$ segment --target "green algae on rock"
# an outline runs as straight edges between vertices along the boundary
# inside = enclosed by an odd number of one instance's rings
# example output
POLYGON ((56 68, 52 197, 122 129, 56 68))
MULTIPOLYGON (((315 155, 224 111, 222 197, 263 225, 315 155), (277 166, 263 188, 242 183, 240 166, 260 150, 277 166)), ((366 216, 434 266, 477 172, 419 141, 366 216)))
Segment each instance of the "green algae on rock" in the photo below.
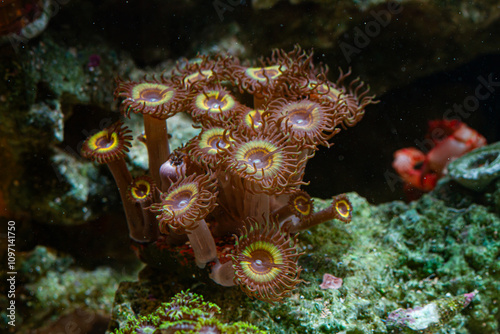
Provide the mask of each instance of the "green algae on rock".
MULTIPOLYGON (((106 321, 110 314, 114 293, 120 280, 129 276, 106 267, 101 267, 91 271, 87 271, 80 268, 74 268, 74 261, 71 257, 58 254, 42 246, 38 246, 33 250, 26 253, 19 253, 17 267, 16 314, 16 333, 27 333, 35 329, 45 330, 45 332, 51 332, 49 329, 68 318, 87 320, 87 326, 98 320, 106 321)), ((2 321, 6 320, 4 307, 0 314, 2 321)), ((5 301, 7 296, 1 296, 0 301, 1 306, 5 301)), ((2 272, 0 276, 3 282, 6 274, 2 272)))
POLYGON ((127 321, 118 329, 112 332, 116 334, 127 334, 154 333, 158 330, 162 333, 221 333, 244 334, 250 333, 261 334, 266 333, 254 326, 243 322, 237 322, 230 324, 221 322, 217 317, 222 311, 216 304, 209 302, 205 302, 203 296, 187 291, 178 292, 168 303, 163 303, 153 312, 145 316, 128 316, 127 321))
MULTIPOLYGON (((301 284, 291 297, 276 305, 251 300, 234 288, 221 287, 208 280, 198 268, 181 266, 172 274, 149 268, 141 273, 139 282, 122 283, 116 294, 113 315, 115 323, 124 322, 134 310, 146 310, 141 315, 151 312, 179 290, 191 289, 222 308, 223 318, 248 322, 269 333, 284 334, 342 333, 347 334, 392 333, 386 322, 388 315, 399 308, 415 308, 449 296, 460 296, 477 289, 478 293, 467 309, 456 313, 434 333, 445 334, 497 334, 499 327, 496 303, 500 289, 500 265, 497 259, 500 247, 500 220, 488 207, 472 202, 464 209, 437 198, 433 192, 413 203, 395 202, 374 206, 354 193, 348 193, 355 210, 350 225, 332 221, 303 232, 299 235, 300 249, 308 252, 298 262, 304 268, 301 276, 307 283, 301 284), (343 285, 337 290, 319 288, 324 272, 343 279, 343 285)), ((314 199, 315 207, 319 210, 330 205, 328 200, 314 199)))

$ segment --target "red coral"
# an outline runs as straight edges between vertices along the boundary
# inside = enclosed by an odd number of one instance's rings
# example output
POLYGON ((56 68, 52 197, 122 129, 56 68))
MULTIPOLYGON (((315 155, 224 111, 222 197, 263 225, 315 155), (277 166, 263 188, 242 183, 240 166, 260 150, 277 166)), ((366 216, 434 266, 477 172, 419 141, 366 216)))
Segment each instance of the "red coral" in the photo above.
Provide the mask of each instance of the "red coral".
POLYGON ((400 149, 394 153, 394 160, 392 165, 405 183, 405 190, 408 194, 412 194, 417 190, 423 192, 427 192, 433 189, 437 185, 437 180, 445 174, 447 165, 452 161, 468 152, 482 146, 486 145, 486 139, 480 134, 466 125, 465 123, 455 120, 434 120, 429 122, 429 127, 427 135, 427 142, 430 146, 429 151, 425 153, 416 148, 411 147, 400 149))

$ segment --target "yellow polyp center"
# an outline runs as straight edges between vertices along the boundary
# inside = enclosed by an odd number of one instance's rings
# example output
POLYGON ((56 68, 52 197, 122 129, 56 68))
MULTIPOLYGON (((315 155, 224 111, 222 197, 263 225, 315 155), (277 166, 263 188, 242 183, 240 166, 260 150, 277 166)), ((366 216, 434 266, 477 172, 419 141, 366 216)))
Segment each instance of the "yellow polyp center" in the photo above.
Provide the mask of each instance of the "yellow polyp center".
MULTIPOLYGON (((329 92, 325 95, 327 99, 328 99, 333 102, 335 102, 339 100, 339 97, 341 93, 339 90, 335 89, 330 87, 330 88, 329 92)), ((341 98, 339 102, 339 104, 344 105, 348 104, 347 103, 344 98, 341 98)), ((344 96, 345 98, 345 95, 344 96)))
POLYGON ((333 99, 337 99, 338 97, 341 93, 339 90, 332 88, 330 88, 328 95, 329 97, 333 99))
MULTIPOLYGON (((333 102, 335 102, 338 100, 341 93, 340 91, 326 84, 316 85, 315 86, 315 82, 309 84, 310 88, 315 90, 317 94, 323 96, 327 99, 333 102)), ((340 103, 345 104, 345 101, 342 100, 340 103)))
POLYGON ((118 134, 115 132, 109 133, 106 129, 95 134, 89 138, 88 145, 92 151, 100 153, 104 153, 112 151, 119 147, 119 141, 118 134))
POLYGON ((219 91, 210 91, 198 95, 195 104, 199 109, 214 113, 218 113, 229 110, 233 108, 235 104, 235 100, 229 95, 219 91))
POLYGON ((132 196, 136 199, 137 199, 141 200, 146 198, 150 193, 151 189, 151 187, 150 183, 144 180, 137 180, 131 190, 132 196))
POLYGON ((256 148, 246 152, 245 156, 245 160, 251 165, 255 166, 255 168, 260 169, 267 169, 272 163, 272 158, 267 150, 259 149, 260 148, 256 148))
POLYGON ((261 115, 263 114, 264 110, 260 109, 256 110, 252 110, 247 113, 244 118, 245 123, 249 128, 256 129, 260 128, 262 125, 262 119, 261 115))
POLYGON ((318 94, 323 94, 321 95, 327 94, 329 93, 331 88, 326 84, 322 84, 320 85, 313 85, 313 89, 315 89, 318 94))
POLYGON ((303 101, 293 103, 283 108, 280 114, 284 115, 284 119, 282 126, 297 132, 308 133, 312 136, 317 131, 321 131, 322 125, 322 121, 325 116, 317 103, 305 100, 303 101))
POLYGON ((300 213, 305 216, 308 216, 311 212, 311 207, 310 202, 308 198, 302 196, 298 196, 298 197, 294 199, 294 206, 296 210, 300 213))
POLYGON ((235 156, 236 160, 241 164, 246 165, 245 173, 252 174, 256 173, 260 176, 271 176, 277 174, 282 164, 282 155, 279 153, 278 148, 270 143, 263 140, 258 140, 250 142, 241 145, 235 156))
POLYGON ((303 109, 293 111, 289 116, 288 114, 289 124, 296 128, 306 128, 310 126, 313 121, 313 113, 315 113, 315 110, 311 111, 303 109))
POLYGON ((163 104, 167 102, 172 98, 174 94, 174 90, 170 87, 166 85, 154 83, 141 83, 133 87, 132 91, 131 98, 137 102, 141 102, 147 105, 151 106, 155 106, 163 104))
POLYGON ((169 193, 167 197, 163 201, 163 210, 168 212, 172 212, 176 215, 182 214, 189 210, 190 208, 195 202, 197 198, 198 189, 195 183, 189 183, 191 184, 184 185, 176 189, 169 193))
POLYGON ((344 200, 339 200, 341 201, 336 202, 335 207, 336 210, 339 214, 340 215, 345 218, 348 218, 350 213, 351 208, 348 202, 344 200))
POLYGON ((172 203, 170 206, 172 209, 177 210, 182 210, 186 208, 191 202, 193 199, 192 194, 189 192, 182 192, 178 194, 172 199, 172 203))
POLYGON ((185 77, 184 82, 185 86, 187 86, 196 82, 202 80, 209 78, 213 75, 213 71, 211 70, 202 70, 200 74, 200 72, 196 72, 185 77))
POLYGON ((276 278, 282 270, 280 268, 283 263, 283 257, 278 247, 277 247, 271 243, 264 241, 256 241, 245 248, 241 253, 243 260, 239 261, 245 275, 256 282, 261 283, 269 282, 276 278))
POLYGON ((224 136, 224 128, 214 128, 206 131, 202 134, 200 141, 199 147, 204 150, 206 154, 214 155, 220 153, 223 149, 228 148, 230 144, 226 141, 227 137, 224 136))
POLYGON ((247 76, 257 81, 261 82, 265 82, 268 80, 273 80, 280 76, 285 68, 283 65, 274 65, 272 66, 264 67, 248 68, 246 71, 247 76))
POLYGON ((229 146, 227 142, 225 142, 223 136, 212 136, 207 143, 211 148, 210 151, 213 151, 212 155, 213 154, 219 153, 221 150, 221 149, 226 148, 229 146))

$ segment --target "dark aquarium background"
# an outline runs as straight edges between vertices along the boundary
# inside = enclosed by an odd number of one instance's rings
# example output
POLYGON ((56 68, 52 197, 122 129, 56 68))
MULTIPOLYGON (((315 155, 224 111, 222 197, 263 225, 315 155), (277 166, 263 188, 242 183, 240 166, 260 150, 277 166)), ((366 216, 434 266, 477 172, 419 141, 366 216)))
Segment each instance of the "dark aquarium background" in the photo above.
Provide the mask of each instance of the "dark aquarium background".
MULTIPOLYGON (((0 0, 0 279, 1 333, 176 333, 322 333, 356 334, 381 333, 495 334, 500 332, 500 73, 500 4, 496 1, 456 1, 246 0, 172 1, 149 0, 0 0), (174 247, 154 240, 142 243, 130 238, 121 198, 111 170, 80 155, 86 139, 122 119, 133 134, 132 147, 124 159, 133 177, 148 173, 147 147, 136 138, 143 132, 143 117, 134 113, 124 118, 120 106, 124 98, 114 96, 119 80, 132 81, 170 76, 173 69, 200 56, 229 55, 248 67, 257 66, 277 48, 291 53, 298 46, 308 54, 317 68, 328 69, 326 77, 335 84, 340 73, 351 72, 347 83, 359 77, 376 101, 365 106, 363 119, 353 127, 339 126, 342 130, 330 139, 331 147, 320 145, 300 176, 308 185, 301 186, 314 200, 314 211, 330 210, 333 196, 347 194, 353 219, 347 224, 337 217, 296 234, 281 230, 289 246, 304 254, 295 262, 300 268, 282 281, 299 274, 302 281, 277 303, 249 297, 239 286, 225 287, 213 282, 214 262, 201 269, 196 266, 188 238, 174 247), (437 174, 430 190, 411 185, 393 168, 396 150, 416 146, 426 158, 410 167, 424 185, 437 174), (435 156, 445 140, 454 140, 460 147, 471 147, 472 137, 481 134, 489 145, 465 155, 438 172, 425 169, 438 158, 450 163, 458 157, 435 156), (433 141, 428 122, 435 120, 456 122, 433 141), (455 130, 460 123, 469 128, 464 140, 455 130), (334 275, 336 285, 324 284, 325 274, 334 275), (171 299, 189 288, 187 295, 171 299)), ((182 146, 201 131, 187 109, 167 121, 171 149, 182 146)), ((236 252, 235 239, 244 235, 236 226, 232 232, 216 238, 219 258, 236 252)), ((251 106, 254 96, 238 86, 242 81, 234 80, 232 92, 251 106)), ((206 220, 213 231, 229 215, 228 211, 206 220)), ((283 270, 284 266, 276 260, 266 270, 283 270)), ((249 195, 247 201, 265 201, 249 195)), ((276 194, 276 203, 285 200, 276 194)))

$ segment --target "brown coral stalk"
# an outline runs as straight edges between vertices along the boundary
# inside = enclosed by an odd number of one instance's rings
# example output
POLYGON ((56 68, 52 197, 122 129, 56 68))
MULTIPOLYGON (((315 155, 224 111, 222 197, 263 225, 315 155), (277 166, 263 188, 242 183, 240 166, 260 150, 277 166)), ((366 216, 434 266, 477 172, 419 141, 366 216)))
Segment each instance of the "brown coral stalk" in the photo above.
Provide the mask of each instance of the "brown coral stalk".
POLYGON ((157 118, 148 114, 144 114, 144 124, 148 150, 149 167, 150 173, 155 183, 159 185, 161 184, 160 169, 161 165, 168 160, 170 153, 166 120, 157 118))
POLYGON ((117 160, 108 162, 107 164, 114 178, 118 188, 123 205, 128 225, 130 238, 140 242, 151 241, 144 235, 143 226, 144 224, 140 204, 131 202, 127 197, 128 187, 132 183, 132 178, 128 170, 124 159, 117 160))

